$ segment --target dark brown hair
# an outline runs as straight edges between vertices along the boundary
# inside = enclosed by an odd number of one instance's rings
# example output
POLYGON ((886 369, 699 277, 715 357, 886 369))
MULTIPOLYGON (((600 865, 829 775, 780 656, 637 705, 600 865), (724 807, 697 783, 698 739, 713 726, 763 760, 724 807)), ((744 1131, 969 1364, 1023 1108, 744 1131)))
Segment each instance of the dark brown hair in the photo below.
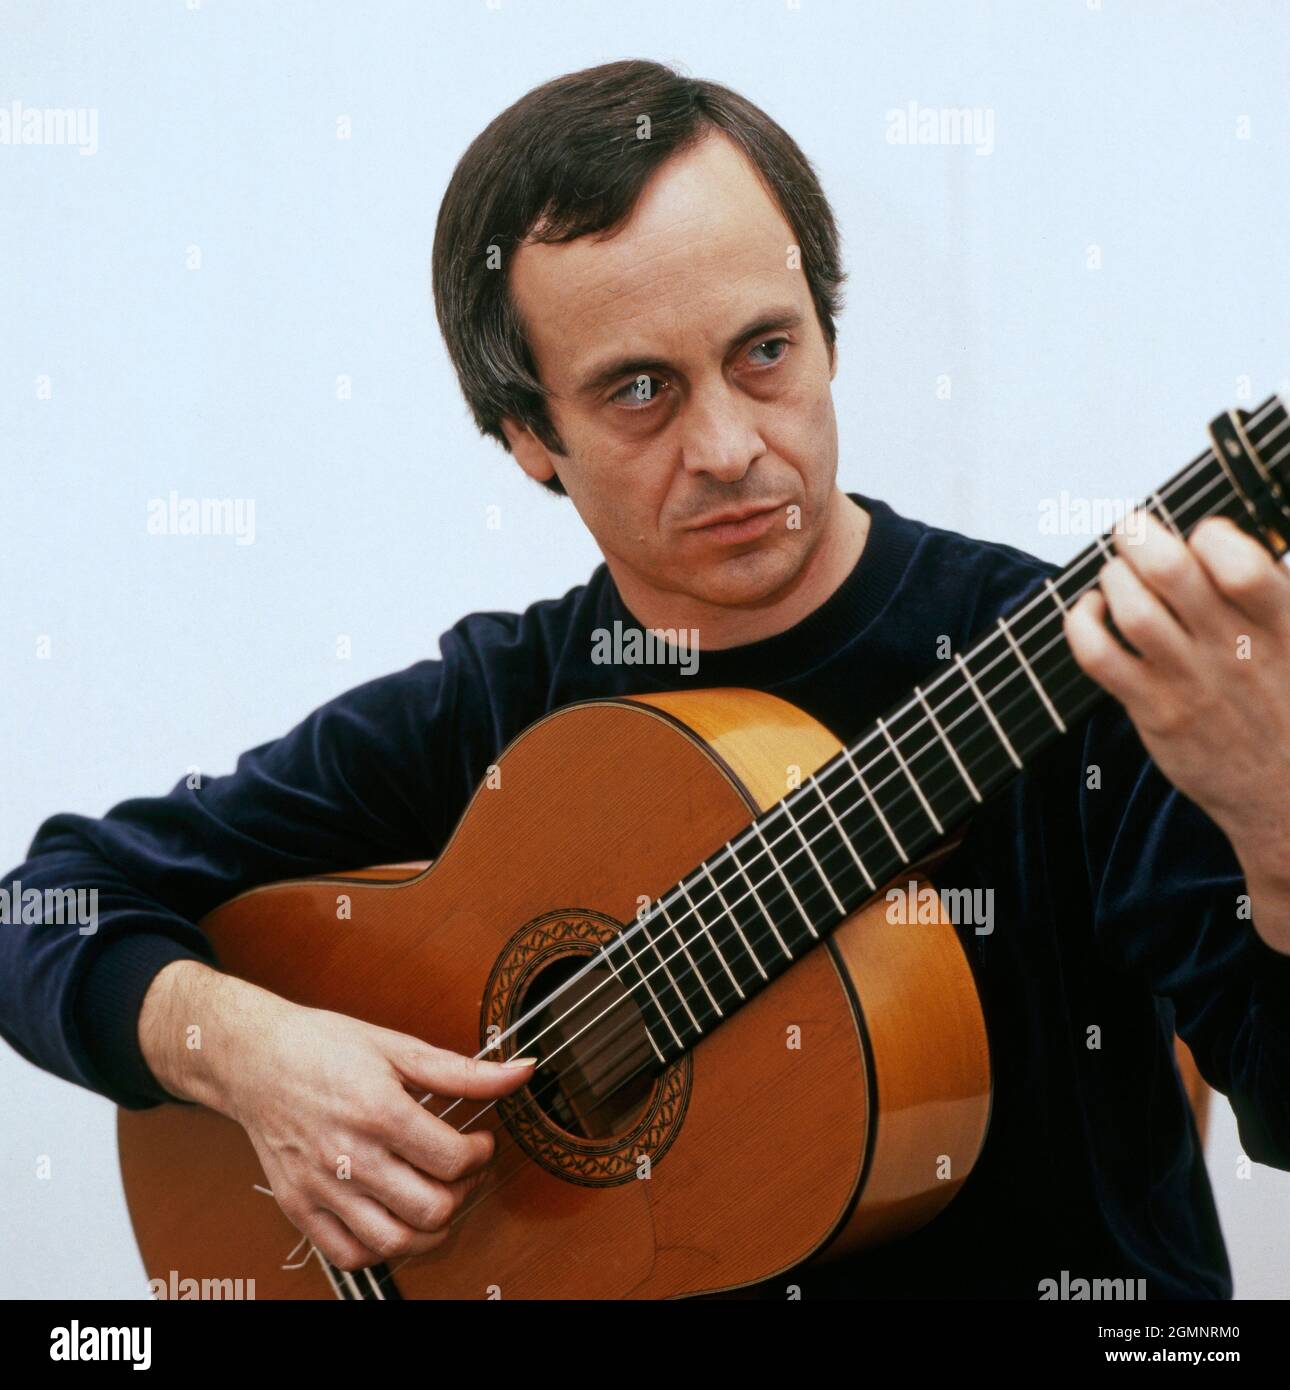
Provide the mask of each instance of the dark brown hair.
MULTIPOLYGON (((432 279, 437 318, 466 400, 481 432, 510 449, 499 422, 506 416, 527 427, 554 454, 566 453, 547 412, 547 397, 508 286, 510 259, 524 240, 560 244, 593 233, 611 233, 626 221, 650 177, 667 159, 688 149, 716 129, 728 136, 750 160, 794 233, 820 325, 832 352, 842 281, 836 220, 810 163, 790 136, 758 107, 724 86, 683 76, 662 63, 624 59, 565 75, 535 88, 495 118, 471 143, 454 170, 438 215, 432 258, 432 279)), ((565 488, 554 477, 544 485, 562 495, 565 488)))

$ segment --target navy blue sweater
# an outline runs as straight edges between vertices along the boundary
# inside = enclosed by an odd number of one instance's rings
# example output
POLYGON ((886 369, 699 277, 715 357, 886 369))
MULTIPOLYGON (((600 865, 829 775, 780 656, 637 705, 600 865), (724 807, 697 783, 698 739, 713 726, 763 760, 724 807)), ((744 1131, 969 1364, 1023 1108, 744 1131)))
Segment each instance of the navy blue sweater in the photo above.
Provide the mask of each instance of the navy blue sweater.
MULTIPOLYGON (((995 891, 993 932, 963 932, 983 1001, 994 1067, 995 1099, 985 1149, 959 1195, 930 1227, 893 1246, 775 1280, 765 1295, 779 1298, 790 1280, 808 1294, 1035 1297, 1044 1278, 1145 1278, 1148 1297, 1230 1297, 1230 1272, 1191 1112, 1172 1057, 1174 1027, 1189 1044, 1205 1079, 1231 1099, 1248 1156, 1290 1170, 1290 958, 1266 947, 1238 908, 1245 887, 1231 846, 1209 818, 1163 779, 1119 705, 1105 699, 1080 727, 1048 750, 978 815, 938 884, 995 891)), ((736 648, 702 653, 697 670, 593 661, 595 629, 638 628, 602 563, 586 584, 518 613, 474 612, 442 634, 441 655, 343 693, 280 738, 242 754, 232 774, 121 803, 100 819, 62 813, 43 822, 15 878, 26 888, 98 888, 98 930, 17 922, 0 926, 0 1033, 27 1059, 130 1108, 166 1099, 139 1051, 136 1020, 149 983, 164 963, 186 956, 218 963, 196 920, 233 894, 271 880, 437 855, 487 768, 515 735, 540 716, 573 700, 662 689, 728 685, 761 688, 797 704, 847 742, 939 666, 938 638, 960 650, 1056 570, 1023 552, 921 524, 856 493, 873 520, 866 546, 852 574, 825 603, 789 631, 736 648)))

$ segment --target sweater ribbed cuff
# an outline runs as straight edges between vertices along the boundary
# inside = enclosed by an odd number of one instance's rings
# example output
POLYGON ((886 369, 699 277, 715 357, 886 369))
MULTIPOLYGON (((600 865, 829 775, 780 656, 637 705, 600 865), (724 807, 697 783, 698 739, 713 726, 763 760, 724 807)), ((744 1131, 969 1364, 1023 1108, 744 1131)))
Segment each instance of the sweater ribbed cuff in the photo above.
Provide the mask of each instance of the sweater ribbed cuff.
POLYGON ((74 1007, 76 1027, 90 1065, 101 1076, 103 1093, 124 1109, 145 1109, 166 1101, 177 1101, 157 1082, 142 1053, 138 1037, 138 1021, 146 993, 160 969, 175 960, 190 959, 211 965, 214 961, 161 933, 130 932, 109 943, 95 956, 77 991, 74 1007))

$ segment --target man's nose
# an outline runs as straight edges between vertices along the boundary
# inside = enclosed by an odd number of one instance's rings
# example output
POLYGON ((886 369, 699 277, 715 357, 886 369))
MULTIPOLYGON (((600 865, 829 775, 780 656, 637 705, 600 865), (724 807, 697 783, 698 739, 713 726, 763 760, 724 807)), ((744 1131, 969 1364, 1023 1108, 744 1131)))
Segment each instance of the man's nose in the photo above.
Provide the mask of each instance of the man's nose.
POLYGON ((685 405, 685 425, 683 439, 683 463, 688 471, 709 473, 723 481, 737 481, 766 449, 753 420, 754 403, 742 396, 727 383, 695 391, 685 405))

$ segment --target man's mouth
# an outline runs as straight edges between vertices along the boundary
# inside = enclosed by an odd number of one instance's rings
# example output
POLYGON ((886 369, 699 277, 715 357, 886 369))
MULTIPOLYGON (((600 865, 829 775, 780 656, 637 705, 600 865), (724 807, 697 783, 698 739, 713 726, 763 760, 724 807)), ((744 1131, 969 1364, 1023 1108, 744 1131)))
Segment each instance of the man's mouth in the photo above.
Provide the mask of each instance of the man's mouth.
POLYGON ((690 528, 702 536, 720 543, 733 543, 756 538, 766 532, 774 522, 777 513, 783 504, 760 506, 726 511, 705 522, 701 522, 690 528))

